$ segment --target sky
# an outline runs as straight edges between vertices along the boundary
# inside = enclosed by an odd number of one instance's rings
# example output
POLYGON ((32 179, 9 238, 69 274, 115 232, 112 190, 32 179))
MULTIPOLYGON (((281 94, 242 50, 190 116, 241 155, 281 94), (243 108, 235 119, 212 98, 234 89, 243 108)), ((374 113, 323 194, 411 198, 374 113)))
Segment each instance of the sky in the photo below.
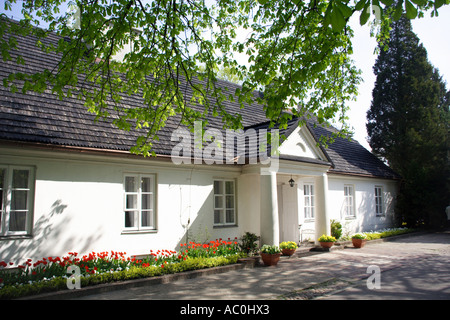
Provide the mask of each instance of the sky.
MULTIPOLYGON (((376 45, 376 39, 370 36, 370 29, 369 25, 359 26, 359 15, 354 15, 349 23, 354 31, 353 47, 354 51, 353 58, 358 69, 362 71, 361 77, 363 81, 359 86, 359 94, 355 101, 349 102, 349 125, 353 128, 354 134, 353 138, 370 151, 371 149, 367 142, 366 119, 366 115, 367 111, 370 107, 375 79, 372 69, 377 56, 374 52, 376 45)), ((428 59, 431 64, 438 69, 440 74, 447 83, 447 90, 450 90, 450 4, 439 8, 439 16, 431 18, 429 12, 425 12, 425 17, 412 20, 413 31, 415 32, 424 46, 428 53, 428 59)), ((14 15, 14 19, 19 19, 20 9, 13 12, 7 11, 8 16, 14 15)), ((1 0, 0 9, 0 13, 4 13, 4 0, 1 0)))

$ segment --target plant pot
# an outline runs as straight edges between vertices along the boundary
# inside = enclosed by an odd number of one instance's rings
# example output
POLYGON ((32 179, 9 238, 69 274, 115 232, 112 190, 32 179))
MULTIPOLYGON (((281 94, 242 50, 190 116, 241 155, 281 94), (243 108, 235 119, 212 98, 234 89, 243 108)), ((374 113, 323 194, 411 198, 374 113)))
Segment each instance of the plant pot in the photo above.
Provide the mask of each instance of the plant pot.
POLYGON ((285 256, 290 256, 294 254, 296 250, 297 249, 290 249, 284 248, 286 249, 282 249, 282 255, 285 256))
POLYGON ((352 239, 352 243, 355 248, 361 248, 365 245, 367 240, 365 239, 352 239))
POLYGON ((334 244, 334 242, 319 242, 322 247, 325 248, 331 248, 334 244))
POLYGON ((273 266, 277 265, 281 255, 281 253, 272 254, 262 253, 261 254, 261 258, 263 262, 266 266, 273 266))

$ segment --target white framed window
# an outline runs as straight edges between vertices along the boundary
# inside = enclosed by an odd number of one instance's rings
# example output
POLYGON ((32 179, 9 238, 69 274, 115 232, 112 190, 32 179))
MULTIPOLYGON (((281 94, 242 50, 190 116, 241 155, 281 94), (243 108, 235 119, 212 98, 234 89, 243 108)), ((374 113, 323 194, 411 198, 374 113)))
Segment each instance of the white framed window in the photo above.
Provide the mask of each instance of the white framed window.
POLYGON ((309 183, 305 183, 303 186, 304 202, 304 218, 307 219, 314 219, 314 184, 309 183))
POLYGON ((352 185, 345 185, 344 188, 344 216, 348 218, 354 217, 356 216, 355 207, 354 190, 354 186, 352 185))
POLYGON ((0 236, 6 236, 27 235, 31 234, 33 219, 34 187, 34 168, 28 167, 5 165, 0 165, 0 236))
POLYGON ((236 225, 236 189, 235 180, 217 179, 214 182, 214 226, 236 225))
POLYGON ((126 174, 124 178, 124 231, 141 231, 156 230, 156 220, 155 199, 156 190, 155 175, 143 174, 126 174))
POLYGON ((382 186, 375 186, 375 210, 376 216, 380 216, 384 215, 383 202, 383 190, 382 186))

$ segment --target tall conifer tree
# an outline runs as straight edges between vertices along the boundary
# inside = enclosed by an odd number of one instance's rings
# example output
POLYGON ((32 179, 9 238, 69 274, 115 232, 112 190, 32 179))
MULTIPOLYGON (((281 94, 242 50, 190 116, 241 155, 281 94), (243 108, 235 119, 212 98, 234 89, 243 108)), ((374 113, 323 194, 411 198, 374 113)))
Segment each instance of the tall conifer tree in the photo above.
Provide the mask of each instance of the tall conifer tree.
POLYGON ((373 69, 376 79, 371 106, 367 113, 367 127, 369 142, 373 152, 388 162, 390 166, 403 177, 397 204, 397 210, 402 220, 410 226, 422 225, 433 226, 442 225, 445 221, 445 208, 450 200, 448 179, 449 169, 448 149, 449 145, 449 108, 450 94, 437 70, 427 61, 427 52, 412 29, 410 21, 404 17, 392 24, 388 50, 381 49, 373 69))

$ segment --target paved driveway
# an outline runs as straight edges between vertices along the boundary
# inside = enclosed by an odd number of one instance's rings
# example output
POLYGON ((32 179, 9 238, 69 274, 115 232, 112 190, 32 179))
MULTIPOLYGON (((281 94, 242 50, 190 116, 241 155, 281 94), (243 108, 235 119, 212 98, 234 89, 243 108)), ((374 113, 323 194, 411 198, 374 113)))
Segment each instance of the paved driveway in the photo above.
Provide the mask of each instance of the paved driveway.
MULTIPOLYGON (((386 242, 367 247, 357 255, 362 258, 376 255, 381 261, 384 257, 385 261, 379 263, 381 273, 379 275, 379 286, 375 287, 375 272, 368 274, 368 278, 360 281, 354 285, 334 294, 321 297, 321 299, 334 300, 385 300, 389 299, 402 300, 450 300, 450 232, 409 237, 393 242, 386 242)), ((340 255, 352 254, 350 250, 346 250, 340 255)))
POLYGON ((163 284, 132 288, 85 296, 78 299, 93 300, 107 300, 111 299, 130 300, 264 300, 347 299, 441 299, 450 300, 450 232, 442 232, 402 237, 392 241, 371 243, 360 249, 350 247, 325 253, 314 254, 301 257, 297 256, 283 259, 276 267, 260 267, 231 271, 220 274, 207 275, 192 279, 185 279, 163 284))

